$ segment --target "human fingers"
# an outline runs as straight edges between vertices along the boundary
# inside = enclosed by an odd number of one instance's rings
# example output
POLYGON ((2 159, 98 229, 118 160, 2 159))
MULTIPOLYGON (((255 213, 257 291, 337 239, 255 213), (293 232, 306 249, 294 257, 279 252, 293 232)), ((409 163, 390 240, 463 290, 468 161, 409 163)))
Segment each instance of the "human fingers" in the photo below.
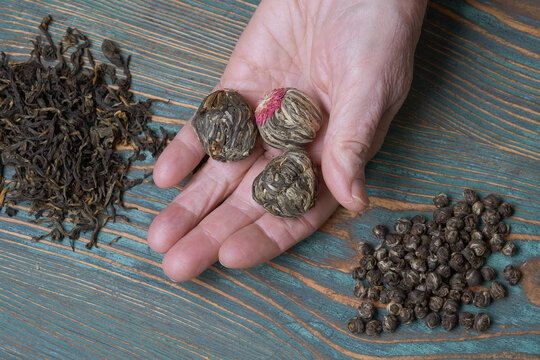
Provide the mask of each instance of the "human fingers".
POLYGON ((369 159, 370 149, 381 119, 385 111, 386 104, 383 91, 376 89, 379 85, 374 75, 371 81, 365 81, 360 85, 342 84, 343 89, 337 92, 341 95, 333 97, 329 120, 324 139, 322 158, 322 171, 326 184, 338 202, 346 208, 353 211, 360 211, 366 208, 369 202, 365 188, 365 181, 364 166, 369 159))
POLYGON ((229 196, 240 182, 248 169, 264 150, 258 145, 251 156, 243 160, 229 163, 222 163, 210 158, 204 166, 198 171, 179 195, 162 211, 156 217, 149 228, 147 237, 149 246, 158 253, 165 253, 180 239, 193 228, 209 213, 228 196, 229 196))
POLYGON ((239 229, 227 237, 219 250, 218 256, 220 263, 227 267, 234 268, 245 268, 258 265, 277 256, 314 232, 331 216, 338 204, 324 184, 322 184, 316 205, 305 214, 299 217, 286 219, 278 218, 268 213, 264 214, 254 222, 239 229))
POLYGON ((201 160, 205 153, 190 122, 185 125, 182 128, 171 142, 167 146, 159 157, 154 167, 153 174, 153 179, 156 185, 161 188, 168 188, 177 184, 191 172, 201 160))
POLYGON ((251 197, 251 188, 253 180, 264 168, 267 160, 261 155, 246 174, 234 192, 220 205, 207 215, 203 219, 168 250, 163 260, 163 270, 168 277, 176 281, 184 281, 193 278, 217 261, 219 249, 224 240, 243 227, 255 221, 266 212, 251 197))

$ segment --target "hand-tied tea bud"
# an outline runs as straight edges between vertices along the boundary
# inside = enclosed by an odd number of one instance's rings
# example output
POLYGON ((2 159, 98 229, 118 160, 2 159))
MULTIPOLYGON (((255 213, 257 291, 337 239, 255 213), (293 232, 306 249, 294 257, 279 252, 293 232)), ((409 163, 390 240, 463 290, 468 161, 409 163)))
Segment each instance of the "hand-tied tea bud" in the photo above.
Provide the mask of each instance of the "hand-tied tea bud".
POLYGON ((315 102, 306 94, 294 88, 280 88, 270 91, 260 102, 255 111, 256 122, 263 140, 268 144, 273 147, 281 149, 289 149, 302 148, 312 141, 320 127, 322 119, 321 111, 315 102))
POLYGON ((239 93, 231 90, 219 90, 210 94, 203 100, 192 120, 192 125, 206 153, 214 159, 223 162, 236 161, 244 159, 250 155, 254 147, 257 135, 257 130, 254 120, 252 109, 239 93))
POLYGON ((318 192, 318 181, 315 169, 311 160, 306 152, 301 150, 290 150, 278 156, 269 162, 263 172, 258 175, 253 182, 252 193, 253 199, 267 211, 276 216, 286 218, 300 216, 314 206, 318 192))

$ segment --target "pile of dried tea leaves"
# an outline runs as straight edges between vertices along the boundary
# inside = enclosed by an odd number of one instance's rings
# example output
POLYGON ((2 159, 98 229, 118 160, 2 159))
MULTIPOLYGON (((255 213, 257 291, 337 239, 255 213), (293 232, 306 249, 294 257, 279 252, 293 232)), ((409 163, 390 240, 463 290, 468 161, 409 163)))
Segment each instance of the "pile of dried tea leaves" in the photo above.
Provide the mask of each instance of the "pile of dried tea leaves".
MULTIPOLYGON (((442 193, 433 198, 436 209, 433 213, 433 219, 428 221, 423 215, 417 215, 411 218, 399 218, 394 225, 395 232, 390 233, 384 225, 378 225, 373 228, 373 234, 381 243, 375 248, 367 242, 360 242, 358 249, 362 256, 357 267, 352 271, 352 276, 357 282, 353 290, 354 295, 362 300, 358 308, 359 315, 349 319, 348 328, 351 333, 365 333, 372 336, 385 332, 393 332, 399 324, 410 324, 416 319, 423 319, 429 328, 441 326, 448 332, 458 325, 466 329, 472 328, 478 332, 486 331, 491 325, 490 315, 481 311, 476 314, 461 310, 461 305, 472 304, 479 309, 484 309, 494 300, 506 297, 506 287, 496 279, 496 270, 484 263, 493 252, 500 252, 506 256, 512 256, 516 249, 515 243, 504 240, 511 228, 501 220, 512 215, 512 206, 492 194, 482 199, 472 189, 465 189, 461 200, 450 206, 448 196, 442 193), (386 306, 387 314, 377 320, 377 308, 372 304, 379 301, 386 306)), ((521 277, 520 269, 508 264, 501 275, 509 285, 516 285, 521 277)))
POLYGON ((167 141, 168 134, 161 128, 161 137, 149 128, 151 100, 135 101, 130 91, 131 75, 129 68, 130 57, 124 59, 115 45, 109 40, 103 41, 102 50, 105 57, 114 65, 96 63, 90 51, 90 40, 77 29, 67 27, 61 43, 55 44, 48 29, 52 17, 46 16, 39 27, 45 39, 38 35, 33 42, 33 49, 25 62, 10 62, 5 53, 0 52, 0 141, 1 163, 14 168, 14 174, 9 185, 2 177, 1 207, 5 197, 7 215, 13 216, 17 211, 12 207, 19 202, 29 202, 30 213, 35 215, 33 222, 47 224, 52 230, 47 234, 32 238, 36 241, 49 236, 52 241, 60 241, 69 237, 72 248, 82 232, 91 232, 90 241, 85 245, 89 249, 96 244, 98 232, 109 221, 128 220, 125 216, 116 215, 116 207, 124 208, 122 196, 125 191, 137 184, 143 179, 128 179, 127 175, 132 161, 145 159, 144 150, 155 156, 160 153, 167 141), (131 147, 134 151, 126 159, 118 149, 119 145, 131 147), (123 71, 123 77, 119 78, 116 73, 116 67, 123 71), (84 57, 90 66, 85 67, 84 57))

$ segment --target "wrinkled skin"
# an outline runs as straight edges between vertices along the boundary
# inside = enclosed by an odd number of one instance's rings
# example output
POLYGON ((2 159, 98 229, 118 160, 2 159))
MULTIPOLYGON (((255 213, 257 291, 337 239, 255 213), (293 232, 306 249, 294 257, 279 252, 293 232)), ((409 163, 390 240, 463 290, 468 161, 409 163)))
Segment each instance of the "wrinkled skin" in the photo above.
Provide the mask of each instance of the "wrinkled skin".
MULTIPOLYGON (((364 168, 367 161, 379 150, 391 121, 406 97, 412 77, 413 54, 419 35, 426 4, 426 0, 263 0, 238 42, 217 88, 229 88, 237 90, 254 106, 266 91, 279 87, 294 87, 306 92, 319 102, 324 114, 323 125, 315 140, 307 149, 316 164, 321 166, 323 176, 319 198, 314 208, 302 216, 294 219, 281 219, 268 214, 251 197, 252 181, 279 152, 259 142, 251 156, 241 161, 227 164, 210 159, 192 178, 185 189, 155 218, 148 232, 148 243, 155 252, 164 253, 163 270, 172 280, 181 281, 192 279, 218 260, 225 266, 233 268, 247 268, 264 262, 276 256, 311 234, 329 218, 339 204, 355 212, 363 211, 369 203, 364 184, 364 168)), ((161 189, 174 186, 191 172, 204 156, 204 152, 189 122, 181 130, 159 158, 154 169, 154 181, 161 189)))

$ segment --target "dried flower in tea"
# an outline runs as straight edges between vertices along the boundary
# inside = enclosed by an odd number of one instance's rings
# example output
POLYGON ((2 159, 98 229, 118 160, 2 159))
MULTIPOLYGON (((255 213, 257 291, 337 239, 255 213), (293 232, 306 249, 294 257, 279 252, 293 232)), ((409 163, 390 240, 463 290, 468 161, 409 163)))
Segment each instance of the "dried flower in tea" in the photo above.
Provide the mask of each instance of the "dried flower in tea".
POLYGON ((236 161, 244 159, 250 155, 254 147, 257 135, 257 130, 254 120, 253 112, 250 106, 238 92, 230 90, 218 90, 207 96, 202 102, 194 116, 192 121, 192 125, 198 138, 207 154, 214 159, 223 162, 236 161))
POLYGON ((263 172, 258 175, 253 182, 252 191, 253 199, 259 204, 263 206, 266 211, 276 216, 286 218, 300 216, 314 206, 318 193, 318 181, 316 172, 312 162, 307 153, 301 150, 290 150, 278 156, 269 162, 263 172))
POLYGON ((322 120, 321 110, 313 100, 306 94, 299 90, 292 88, 280 88, 270 91, 260 102, 255 111, 256 122, 263 140, 268 144, 273 147, 281 149, 295 149, 304 147, 314 139, 317 131, 319 130, 322 120))

